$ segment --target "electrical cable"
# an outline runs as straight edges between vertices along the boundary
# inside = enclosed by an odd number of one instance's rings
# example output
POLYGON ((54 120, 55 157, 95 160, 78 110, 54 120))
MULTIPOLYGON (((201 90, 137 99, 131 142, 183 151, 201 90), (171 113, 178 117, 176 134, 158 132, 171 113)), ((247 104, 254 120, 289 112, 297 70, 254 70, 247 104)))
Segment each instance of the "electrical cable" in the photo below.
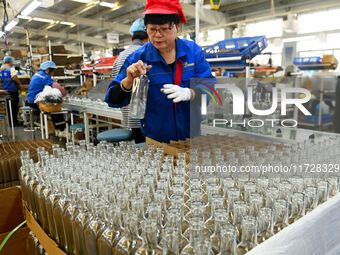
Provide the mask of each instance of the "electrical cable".
POLYGON ((4 247, 9 240, 15 232, 19 229, 24 225, 26 224, 26 220, 21 223, 11 231, 7 234, 0 244, 0 253, 4 247))

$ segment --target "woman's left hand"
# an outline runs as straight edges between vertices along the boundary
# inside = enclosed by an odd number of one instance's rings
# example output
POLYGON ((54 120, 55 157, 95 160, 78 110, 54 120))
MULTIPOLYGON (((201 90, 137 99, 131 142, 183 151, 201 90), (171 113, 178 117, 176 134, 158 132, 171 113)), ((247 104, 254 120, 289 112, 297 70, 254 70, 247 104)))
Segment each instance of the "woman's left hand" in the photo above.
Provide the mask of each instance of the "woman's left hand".
POLYGON ((190 101, 191 99, 192 94, 190 89, 188 88, 183 88, 177 85, 171 84, 165 84, 161 90, 163 93, 168 95, 167 98, 169 99, 173 99, 173 102, 176 103, 183 101, 190 101))

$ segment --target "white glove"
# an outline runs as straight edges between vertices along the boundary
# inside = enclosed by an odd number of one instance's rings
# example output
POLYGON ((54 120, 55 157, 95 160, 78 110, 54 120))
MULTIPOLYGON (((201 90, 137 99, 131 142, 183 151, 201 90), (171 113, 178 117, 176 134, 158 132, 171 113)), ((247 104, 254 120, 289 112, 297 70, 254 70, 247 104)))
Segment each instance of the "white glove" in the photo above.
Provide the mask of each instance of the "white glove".
POLYGON ((188 88, 183 88, 177 85, 169 84, 165 84, 163 87, 162 91, 163 93, 168 95, 167 98, 169 99, 173 99, 173 102, 176 103, 183 101, 189 101, 191 98, 191 90, 188 88))

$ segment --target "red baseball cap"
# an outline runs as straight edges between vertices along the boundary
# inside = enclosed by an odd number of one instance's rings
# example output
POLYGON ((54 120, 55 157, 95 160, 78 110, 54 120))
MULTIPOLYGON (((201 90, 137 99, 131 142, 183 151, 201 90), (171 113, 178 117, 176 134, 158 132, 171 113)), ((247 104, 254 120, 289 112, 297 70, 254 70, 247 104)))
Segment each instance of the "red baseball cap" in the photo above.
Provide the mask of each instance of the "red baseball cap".
POLYGON ((144 14, 177 14, 180 18, 181 23, 186 23, 186 18, 184 14, 183 9, 179 1, 180 0, 147 0, 144 14))

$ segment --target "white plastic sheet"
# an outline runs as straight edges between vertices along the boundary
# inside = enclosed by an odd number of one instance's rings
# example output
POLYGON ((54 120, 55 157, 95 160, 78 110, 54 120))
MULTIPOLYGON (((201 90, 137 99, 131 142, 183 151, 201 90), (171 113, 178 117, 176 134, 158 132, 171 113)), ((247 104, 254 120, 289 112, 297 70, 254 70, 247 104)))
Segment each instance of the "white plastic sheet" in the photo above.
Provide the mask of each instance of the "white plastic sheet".
POLYGON ((338 194, 302 218, 269 239, 248 252, 247 255, 340 255, 340 194, 338 194))

